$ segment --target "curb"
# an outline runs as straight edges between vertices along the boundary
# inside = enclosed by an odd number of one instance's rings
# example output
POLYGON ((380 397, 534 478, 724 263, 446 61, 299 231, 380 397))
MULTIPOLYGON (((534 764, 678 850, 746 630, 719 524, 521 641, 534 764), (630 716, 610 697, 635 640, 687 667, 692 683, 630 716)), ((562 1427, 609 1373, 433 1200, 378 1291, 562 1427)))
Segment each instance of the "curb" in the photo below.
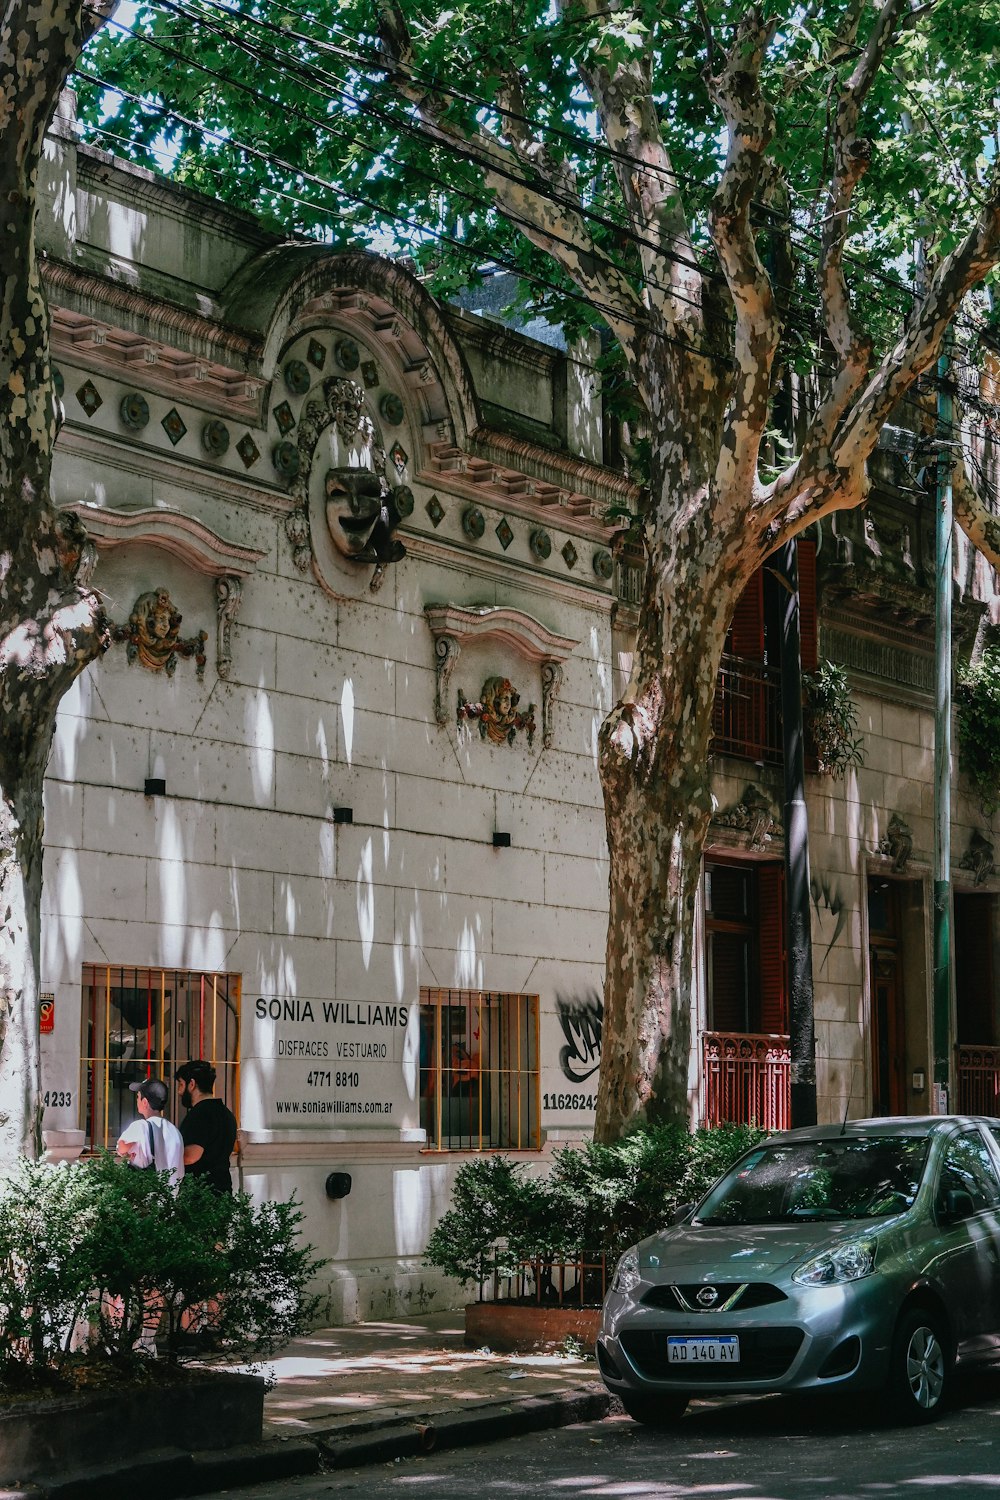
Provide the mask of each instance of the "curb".
POLYGON ((138 1492, 147 1500, 177 1500, 181 1497, 319 1473, 324 1470, 380 1463, 493 1441, 605 1417, 613 1400, 603 1387, 593 1384, 542 1395, 482 1403, 466 1409, 401 1417, 355 1431, 353 1436, 338 1437, 334 1428, 307 1438, 276 1438, 241 1447, 193 1454, 176 1448, 149 1453, 134 1461, 52 1477, 24 1487, 0 1488, 0 1500, 133 1500, 138 1492))
POLYGON ((593 1385, 556 1393, 488 1403, 470 1409, 410 1418, 401 1423, 354 1436, 335 1439, 328 1435, 317 1435, 326 1465, 341 1468, 421 1456, 436 1451, 494 1441, 579 1422, 600 1419, 610 1411, 611 1397, 601 1386, 593 1385))

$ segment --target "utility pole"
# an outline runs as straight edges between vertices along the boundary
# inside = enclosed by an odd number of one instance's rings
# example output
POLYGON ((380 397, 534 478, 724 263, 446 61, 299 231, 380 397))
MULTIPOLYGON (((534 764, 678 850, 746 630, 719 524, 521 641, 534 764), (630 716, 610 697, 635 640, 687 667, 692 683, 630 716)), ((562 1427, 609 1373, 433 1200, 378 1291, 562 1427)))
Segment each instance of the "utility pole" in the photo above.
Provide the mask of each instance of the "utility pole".
POLYGON ((951 453, 954 409, 950 386, 950 333, 937 364, 938 385, 937 398, 935 651, 936 677, 935 706, 935 823, 933 901, 934 911, 933 1034, 934 1046, 934 1113, 947 1113, 951 1055, 950 1039, 951 991, 951 695, 952 673, 952 566, 953 521, 951 453))
POLYGON ((811 904, 807 810, 805 798, 805 769, 802 697, 800 616, 797 542, 793 540, 774 554, 770 563, 782 584, 780 651, 784 794, 787 979, 790 1041, 790 1099, 792 1128, 817 1123, 814 1005, 811 933, 811 904))

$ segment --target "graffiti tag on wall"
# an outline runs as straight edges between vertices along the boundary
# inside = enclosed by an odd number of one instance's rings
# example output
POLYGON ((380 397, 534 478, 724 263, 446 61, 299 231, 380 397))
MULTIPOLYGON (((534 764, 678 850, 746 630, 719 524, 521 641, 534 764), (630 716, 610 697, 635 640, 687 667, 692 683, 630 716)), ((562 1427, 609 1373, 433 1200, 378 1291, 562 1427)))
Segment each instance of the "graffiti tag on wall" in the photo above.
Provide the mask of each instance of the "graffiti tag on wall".
POLYGON ((603 1001, 597 990, 593 989, 581 995, 556 995, 556 1012, 565 1040, 559 1056, 560 1066, 565 1077, 573 1083, 582 1083, 599 1069, 602 1037, 603 1001))

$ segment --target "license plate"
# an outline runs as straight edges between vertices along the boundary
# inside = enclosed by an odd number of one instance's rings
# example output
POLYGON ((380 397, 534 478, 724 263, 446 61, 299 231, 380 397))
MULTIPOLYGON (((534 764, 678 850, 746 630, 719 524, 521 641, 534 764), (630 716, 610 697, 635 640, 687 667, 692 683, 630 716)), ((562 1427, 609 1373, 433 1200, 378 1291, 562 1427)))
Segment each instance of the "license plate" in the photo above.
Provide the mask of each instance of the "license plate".
POLYGON ((718 1337, 698 1336, 668 1336, 667 1340, 668 1364, 721 1364, 736 1363, 740 1362, 739 1340, 737 1335, 723 1335, 718 1337))

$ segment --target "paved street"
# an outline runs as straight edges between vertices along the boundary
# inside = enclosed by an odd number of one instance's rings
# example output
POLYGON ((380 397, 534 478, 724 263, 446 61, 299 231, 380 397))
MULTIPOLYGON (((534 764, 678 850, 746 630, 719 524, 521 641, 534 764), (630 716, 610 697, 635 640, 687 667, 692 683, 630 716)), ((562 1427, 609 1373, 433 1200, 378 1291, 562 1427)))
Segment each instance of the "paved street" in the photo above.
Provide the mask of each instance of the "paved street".
POLYGON ((828 1406, 798 1404, 774 1398, 695 1405, 676 1434, 650 1433, 623 1417, 425 1458, 228 1492, 245 1500, 332 1500, 342 1496, 365 1496, 365 1500, 445 1500, 512 1495, 550 1500, 572 1500, 576 1496, 728 1500, 870 1500, 962 1498, 1000 1486, 1000 1377, 999 1373, 979 1377, 972 1389, 962 1392, 962 1404, 935 1425, 910 1430, 887 1426, 877 1421, 878 1400, 873 1398, 869 1421, 828 1406))

